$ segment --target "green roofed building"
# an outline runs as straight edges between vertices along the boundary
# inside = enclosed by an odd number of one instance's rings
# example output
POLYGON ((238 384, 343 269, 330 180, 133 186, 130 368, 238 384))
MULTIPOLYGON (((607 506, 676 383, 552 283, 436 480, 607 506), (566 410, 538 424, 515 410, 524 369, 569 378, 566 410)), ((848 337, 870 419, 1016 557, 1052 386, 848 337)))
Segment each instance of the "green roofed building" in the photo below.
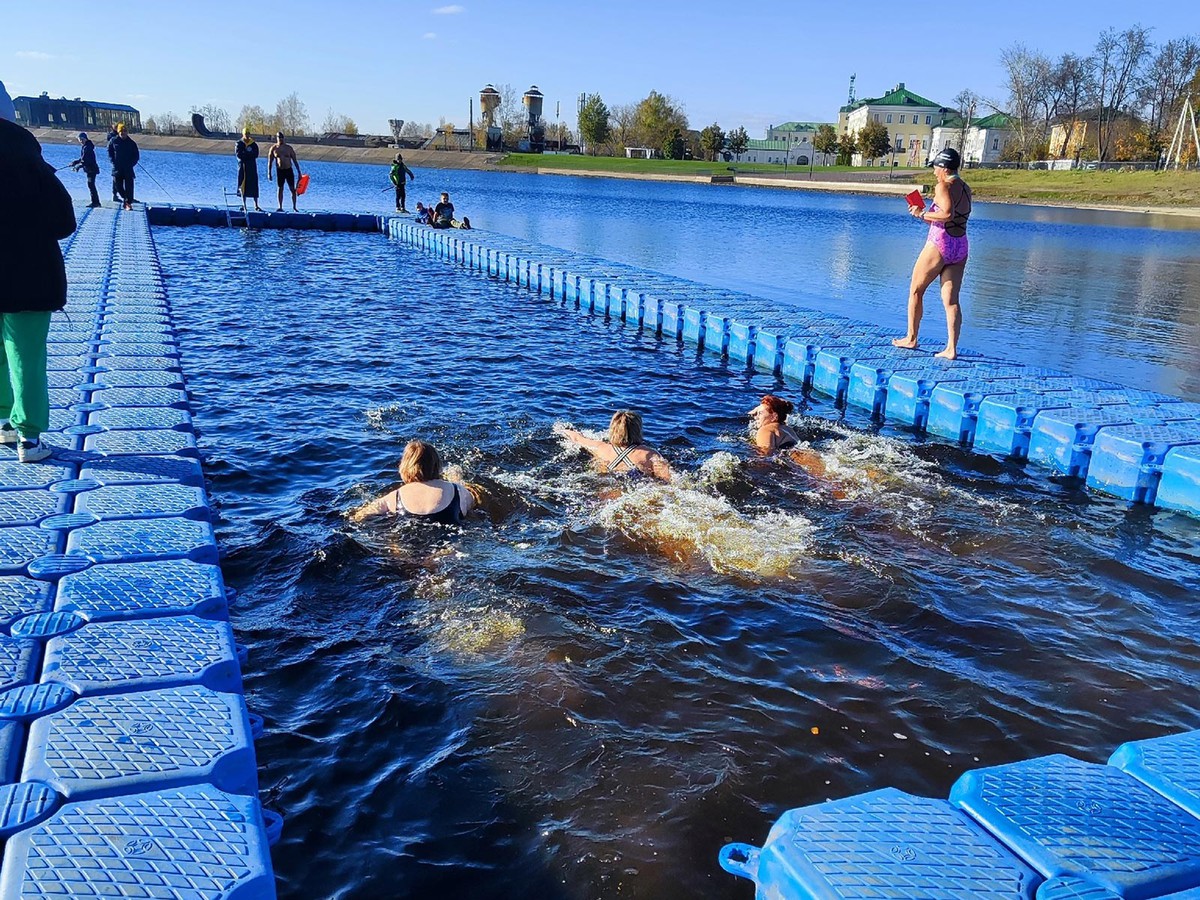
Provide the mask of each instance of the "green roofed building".
MULTIPOLYGON (((902 82, 880 97, 860 100, 840 108, 837 128, 839 135, 856 134, 871 120, 887 127, 891 152, 888 157, 876 160, 876 164, 887 166, 894 162, 899 165, 922 166, 930 154, 934 129, 942 125, 946 116, 955 112, 910 90, 902 82)), ((853 159, 855 166, 869 162, 856 153, 853 159)))
POLYGON ((950 146, 959 151, 964 163, 983 164, 997 163, 1003 159, 1006 145, 1016 136, 1010 117, 1004 113, 995 113, 965 122, 961 115, 952 111, 944 117, 943 124, 933 130, 930 156, 950 146))
MULTIPOLYGON (((813 151, 813 143, 817 130, 825 123, 811 122, 787 122, 780 125, 769 125, 766 134, 767 141, 782 141, 790 146, 789 162, 806 166, 813 151), (804 161, 797 162, 802 156, 804 161)), ((832 158, 826 160, 823 154, 817 154, 815 164, 822 165, 832 162, 832 158)), ((832 127, 834 123, 827 123, 832 127)))

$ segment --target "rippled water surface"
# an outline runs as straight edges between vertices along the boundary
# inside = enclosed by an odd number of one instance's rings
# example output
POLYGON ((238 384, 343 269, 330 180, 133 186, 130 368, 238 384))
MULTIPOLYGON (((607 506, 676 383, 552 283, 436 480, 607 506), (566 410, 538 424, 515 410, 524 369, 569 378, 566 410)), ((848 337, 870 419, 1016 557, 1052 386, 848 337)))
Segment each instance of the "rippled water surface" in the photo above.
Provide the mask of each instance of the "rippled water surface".
MULTIPOLYGON (((439 190, 449 190, 460 214, 469 215, 475 225, 793 304, 828 310, 903 328, 909 273, 928 229, 910 218, 900 197, 832 196, 808 192, 490 172, 417 169, 408 202, 435 200, 439 190)), ((971 221, 971 258, 963 294, 964 346, 986 353, 1200 400, 1200 219, 978 203, 971 221)), ((146 151, 136 188, 149 201, 223 203, 222 189, 235 186, 236 165, 230 144, 228 156, 146 151)), ((301 162, 313 181, 302 208, 389 212, 394 202, 384 165, 301 162)), ((923 337, 930 347, 945 339, 944 315, 932 294, 923 337)), ((77 150, 47 144, 46 157, 62 166, 77 150)), ((261 167, 264 207, 274 208, 274 187, 265 180, 265 161, 261 167)), ((83 198, 84 176, 64 171, 60 176, 83 198)))
MULTIPOLYGON (((729 838, 759 842, 782 810, 887 785, 940 796, 964 769, 1059 751, 1099 760, 1119 741, 1200 726, 1195 598, 1200 585, 1200 522, 1088 496, 1072 484, 851 419, 819 404, 799 423, 825 474, 751 458, 744 414, 775 381, 726 369, 685 349, 477 277, 376 236, 156 228, 213 492, 238 638, 249 645, 248 701, 269 723, 259 749, 264 794, 288 819, 274 857, 284 897, 750 898, 752 887, 719 871, 715 853, 729 838), (394 468, 405 441, 424 436, 489 492, 488 516, 459 529, 348 524, 345 511, 395 484, 394 468), (643 409, 649 437, 684 475, 675 485, 625 488, 594 474, 553 435, 557 420, 601 429, 615 407, 643 409)), ((1148 232, 1182 271, 1189 232, 1148 232)))

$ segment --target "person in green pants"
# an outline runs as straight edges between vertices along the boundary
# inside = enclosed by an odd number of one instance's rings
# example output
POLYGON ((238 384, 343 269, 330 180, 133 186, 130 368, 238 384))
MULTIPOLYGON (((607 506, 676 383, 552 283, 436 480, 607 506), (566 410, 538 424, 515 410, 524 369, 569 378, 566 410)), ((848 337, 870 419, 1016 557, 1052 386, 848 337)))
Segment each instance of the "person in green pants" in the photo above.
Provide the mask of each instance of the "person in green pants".
POLYGON ((47 337, 52 313, 65 307, 67 286, 64 260, 58 242, 75 231, 76 221, 70 195, 42 157, 40 145, 30 132, 16 124, 10 98, 0 83, 0 444, 15 445, 20 462, 36 462, 52 456, 53 448, 40 438, 49 426, 49 402, 47 380, 47 337))

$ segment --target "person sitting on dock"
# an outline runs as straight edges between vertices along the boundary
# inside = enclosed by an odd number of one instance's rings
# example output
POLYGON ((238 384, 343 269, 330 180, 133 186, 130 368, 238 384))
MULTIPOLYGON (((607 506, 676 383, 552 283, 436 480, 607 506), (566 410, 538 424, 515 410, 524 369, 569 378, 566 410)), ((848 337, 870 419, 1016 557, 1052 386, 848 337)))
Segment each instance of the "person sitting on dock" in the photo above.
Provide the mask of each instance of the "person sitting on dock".
POLYGON ((419 224, 427 225, 431 225, 433 220, 432 215, 432 206, 427 206, 418 201, 416 205, 416 217, 415 221, 419 224))
POLYGON ((248 198, 253 198, 255 210, 262 212, 259 202, 259 180, 257 168, 257 162, 260 153, 258 143, 252 138, 248 126, 243 128, 241 139, 236 143, 235 153, 238 160, 238 184, 237 193, 242 197, 242 210, 246 211, 247 207, 246 202, 248 198))
POLYGON ((470 221, 466 217, 460 222, 454 218, 454 207, 447 192, 443 192, 440 196, 440 202, 433 208, 431 226, 439 229, 460 228, 471 229, 470 221))
POLYGON ((415 175, 404 163, 402 154, 398 152, 395 157, 391 166, 389 177, 395 189, 396 203, 396 212, 407 213, 405 206, 406 196, 406 188, 405 175, 411 181, 415 181, 415 175))
POLYGON ((80 132, 78 138, 81 145, 81 157, 71 163, 71 168, 76 171, 83 171, 87 179, 87 183, 90 194, 90 208, 97 208, 101 206, 96 185, 96 178, 100 171, 95 152, 95 146, 85 132, 80 132))
POLYGON ((931 162, 937 179, 934 189, 934 202, 927 212, 923 206, 910 205, 910 215, 930 224, 927 240, 912 270, 908 308, 908 330, 905 336, 893 340, 893 346, 906 349, 916 349, 923 310, 923 298, 926 290, 940 275, 942 299, 945 307, 947 326, 947 345, 935 356, 952 360, 956 358, 962 319, 959 297, 968 256, 967 224, 972 208, 972 191, 958 173, 962 158, 954 148, 946 148, 938 153, 931 162))
POLYGON ((284 186, 286 182, 291 192, 291 198, 294 211, 298 211, 297 200, 296 180, 301 174, 300 166, 295 151, 285 140, 283 132, 279 131, 276 136, 276 142, 271 148, 268 154, 268 180, 272 178, 273 169, 276 173, 278 189, 278 206, 277 211, 283 212, 284 186))
POLYGON ((111 154, 114 166, 114 175, 117 185, 117 189, 123 201, 124 209, 131 210, 135 201, 134 194, 135 169, 140 159, 140 152, 136 143, 128 134, 124 123, 117 123, 117 136, 111 146, 111 154))
POLYGON ((758 406, 749 411, 751 424, 755 431, 755 445, 763 455, 769 455, 778 451, 794 448, 799 442, 797 435, 786 424, 787 417, 793 410, 793 403, 773 395, 765 395, 758 406))
POLYGON ((414 440, 407 443, 398 467, 402 485, 354 511, 350 519, 356 522, 376 516, 394 516, 448 525, 458 525, 477 505, 479 489, 459 479, 444 479, 440 457, 432 445, 420 440, 414 440))
POLYGON ((614 413, 611 419, 607 441, 588 438, 576 430, 564 427, 556 429, 557 433, 571 442, 588 450, 604 472, 637 476, 649 476, 664 482, 672 481, 672 473, 668 463, 657 451, 643 445, 643 422, 640 414, 633 411, 622 410, 614 413))

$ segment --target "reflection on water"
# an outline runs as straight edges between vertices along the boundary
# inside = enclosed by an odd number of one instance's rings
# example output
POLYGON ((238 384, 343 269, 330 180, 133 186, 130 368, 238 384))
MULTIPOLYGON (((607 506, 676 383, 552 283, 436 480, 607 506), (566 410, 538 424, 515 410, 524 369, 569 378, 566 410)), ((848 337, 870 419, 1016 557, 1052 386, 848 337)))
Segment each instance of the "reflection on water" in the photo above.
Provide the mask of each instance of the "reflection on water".
MULTIPOLYGON (((909 275, 928 228, 910 218, 900 198, 489 172, 418 170, 414 200, 446 189, 476 226, 794 304, 861 318, 903 330, 909 275), (642 215, 641 210, 669 210, 669 215, 642 215)), ((1200 400, 1200 218, 977 203, 971 221, 971 258, 963 291, 964 346, 988 353, 1200 400)), ((315 163, 304 167, 314 181, 305 206, 390 214, 386 165, 315 163)), ((221 185, 233 188, 236 168, 231 149, 228 157, 146 151, 142 163, 178 202, 222 203, 221 185)), ((924 327, 924 342, 932 347, 944 339, 944 322, 935 297, 924 327)), ((59 166, 77 155, 77 148, 47 145, 46 157, 59 166)), ((168 198, 150 179, 138 179, 139 196, 160 201, 168 198)), ((82 177, 63 174, 80 202, 86 202, 82 177)))
POLYGON ((731 837, 759 841, 782 809, 891 784, 936 797, 965 769, 1054 751, 1094 758, 1118 742, 1200 724, 1200 653, 1193 600, 1200 585, 1200 524, 1184 517, 1125 508, 1037 472, 849 419, 814 400, 794 423, 802 444, 795 456, 763 460, 750 450, 745 410, 765 392, 795 393, 767 376, 731 370, 685 349, 462 272, 374 236, 191 229, 157 229, 215 503, 226 578, 239 592, 232 613, 239 639, 250 647, 247 700, 269 723, 259 747, 262 786, 288 823, 274 856, 283 897, 745 897, 745 887, 717 869, 716 850, 731 837), (393 486, 403 444, 419 435, 488 492, 488 512, 462 528, 422 528, 415 523, 349 524, 345 511, 393 486), (554 422, 602 423, 618 407, 643 411, 647 442, 663 451, 681 478, 669 486, 601 477, 556 437, 554 422))

